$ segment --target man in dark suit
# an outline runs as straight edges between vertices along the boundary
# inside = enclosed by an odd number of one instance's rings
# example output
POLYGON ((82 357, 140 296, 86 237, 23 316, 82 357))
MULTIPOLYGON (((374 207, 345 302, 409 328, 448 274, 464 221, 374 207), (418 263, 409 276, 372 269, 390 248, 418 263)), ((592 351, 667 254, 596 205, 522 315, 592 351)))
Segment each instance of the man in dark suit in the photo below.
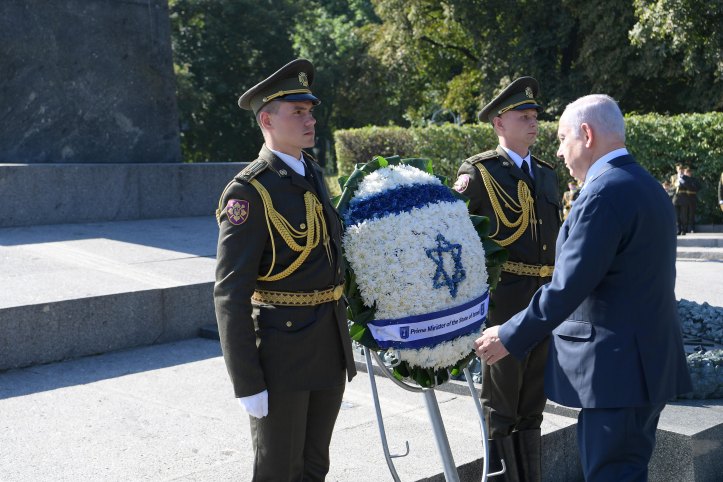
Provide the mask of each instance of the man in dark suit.
MULTIPOLYGON (((491 296, 491 305, 487 327, 500 324, 525 307, 539 287, 550 281, 554 263, 554 244, 561 222, 560 198, 556 173, 550 165, 531 155, 530 148, 536 139, 538 127, 537 116, 541 108, 536 99, 539 92, 537 80, 523 76, 512 83, 480 111, 479 120, 491 123, 499 139, 498 149, 478 154, 464 161, 459 169, 455 189, 469 198, 469 212, 490 218, 492 238, 508 250, 509 260, 503 266, 500 280, 491 296)), ((501 470, 501 458, 505 461, 507 472, 500 480, 538 481, 541 476, 541 431, 542 415, 546 402, 543 384, 544 367, 547 354, 547 341, 543 340, 520 361, 510 358, 493 367, 484 366, 481 397, 489 427, 491 472, 501 470)))
POLYGON ((341 299, 344 269, 341 248, 341 222, 328 197, 321 170, 310 156, 301 150, 314 146, 315 122, 311 109, 320 102, 310 90, 314 75, 313 65, 307 60, 297 58, 243 94, 239 100, 239 107, 254 111, 265 140, 258 157, 236 176, 226 187, 220 199, 217 219, 220 227, 214 295, 221 345, 235 395, 249 415, 255 455, 253 481, 323 480, 329 469, 329 445, 345 387, 345 371, 349 381, 356 373, 346 319, 346 309, 341 299))
POLYGON ((476 343, 477 354, 489 364, 496 364, 510 353, 521 360, 539 341, 552 334, 545 378, 546 393, 551 400, 564 405, 581 408, 577 424, 579 449, 586 481, 647 481, 648 464, 653 451, 659 416, 667 400, 692 389, 683 347, 674 291, 676 246, 675 212, 660 184, 634 160, 625 147, 625 131, 623 117, 615 101, 604 94, 582 97, 568 106, 560 119, 558 156, 564 160, 573 177, 585 182, 558 237, 555 271, 551 282, 536 292, 527 308, 502 325, 488 328, 476 343))

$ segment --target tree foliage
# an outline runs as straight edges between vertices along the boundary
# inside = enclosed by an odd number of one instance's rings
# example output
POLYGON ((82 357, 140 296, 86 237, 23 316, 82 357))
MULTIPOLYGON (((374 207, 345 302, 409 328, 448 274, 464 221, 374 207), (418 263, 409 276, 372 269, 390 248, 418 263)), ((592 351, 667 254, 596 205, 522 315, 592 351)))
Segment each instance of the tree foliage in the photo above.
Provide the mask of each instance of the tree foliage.
POLYGON ((255 157, 262 142, 260 132, 251 113, 241 110, 236 103, 240 94, 292 59, 292 46, 290 35, 297 9, 294 3, 281 0, 235 0, 231 2, 212 0, 175 0, 170 2, 174 59, 177 75, 182 147, 186 161, 202 162, 215 161, 249 161, 255 157))
POLYGON ((719 0, 712 1, 698 0, 633 0, 633 4, 638 21, 631 30, 630 37, 633 46, 645 48, 655 53, 658 60, 674 60, 675 68, 664 71, 665 78, 679 80, 681 88, 676 91, 670 91, 687 110, 723 110, 723 28, 723 2, 719 0))
POLYGON ((364 0, 236 0, 230 3, 213 0, 170 0, 184 155, 190 161, 247 160, 256 154, 262 138, 252 116, 235 106, 239 94, 290 60, 301 55, 313 61, 317 71, 313 89, 323 102, 316 109, 318 135, 328 141, 335 130, 368 125, 429 125, 434 114, 452 111, 465 123, 474 123, 478 110, 514 78, 528 74, 540 80, 543 120, 554 120, 571 100, 589 93, 606 93, 618 100, 624 113, 676 113, 723 110, 722 3, 699 0, 611 0, 593 3, 580 0, 364 0))

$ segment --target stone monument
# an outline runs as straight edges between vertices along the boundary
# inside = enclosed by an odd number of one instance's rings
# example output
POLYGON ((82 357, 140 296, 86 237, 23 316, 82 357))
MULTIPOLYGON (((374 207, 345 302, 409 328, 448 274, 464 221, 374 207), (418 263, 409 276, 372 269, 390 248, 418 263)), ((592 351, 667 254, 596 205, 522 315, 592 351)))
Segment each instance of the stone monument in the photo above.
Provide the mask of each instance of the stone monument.
POLYGON ((240 168, 237 163, 182 164, 172 56, 168 0, 1 0, 0 5, 0 200, 0 227, 213 215, 217 198, 224 185, 240 168))
POLYGON ((67 0, 52 2, 41 0, 2 0, 0 7, 0 163, 167 163, 181 161, 170 36, 170 24, 166 0, 127 1, 113 0, 67 0))

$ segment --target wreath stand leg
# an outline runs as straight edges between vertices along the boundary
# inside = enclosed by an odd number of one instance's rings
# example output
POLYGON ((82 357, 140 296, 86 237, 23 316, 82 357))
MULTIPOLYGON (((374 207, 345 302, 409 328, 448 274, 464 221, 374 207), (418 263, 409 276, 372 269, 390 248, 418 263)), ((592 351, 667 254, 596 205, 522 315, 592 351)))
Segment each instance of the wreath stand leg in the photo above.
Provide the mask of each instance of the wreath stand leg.
POLYGON ((486 482, 488 478, 503 474, 506 472, 506 466, 504 460, 500 458, 501 466, 502 466, 501 470, 490 474, 489 471, 489 443, 487 427, 478 393, 474 386, 471 373, 466 366, 463 370, 464 375, 478 414, 482 434, 483 448, 484 452, 483 467, 482 481, 486 482))
POLYGON ((439 408, 433 388, 423 390, 425 402, 432 426, 439 454, 442 461, 446 482, 460 482, 459 475, 451 451, 439 408))
MULTIPOLYGON (((394 458, 405 456, 409 454, 409 442, 405 440, 406 448, 405 454, 390 454, 385 431, 384 426, 374 373, 374 369, 370 355, 370 349, 364 348, 364 352, 369 379, 375 407, 375 411, 382 445, 385 458, 392 477, 395 482, 401 482, 392 460, 394 458)), ((377 362, 383 364, 377 355, 377 362)))
MULTIPOLYGON (((423 394, 434 433, 438 451, 442 460, 445 479, 449 482, 460 482, 459 475, 451 451, 439 408, 433 388, 425 389, 418 387, 411 386, 395 378, 377 352, 364 347, 364 352, 372 393, 380 436, 386 461, 394 481, 400 482, 398 474, 391 459, 408 455, 409 451, 409 443, 405 440, 406 450, 405 454, 390 455, 375 379, 372 357, 376 360, 377 365, 390 380, 405 390, 423 394)), ((489 474, 489 448, 486 425, 482 408, 468 368, 464 368, 464 372, 479 418, 482 435, 484 459, 482 482, 486 482, 488 478, 506 473, 505 461, 501 459, 502 470, 489 474)))

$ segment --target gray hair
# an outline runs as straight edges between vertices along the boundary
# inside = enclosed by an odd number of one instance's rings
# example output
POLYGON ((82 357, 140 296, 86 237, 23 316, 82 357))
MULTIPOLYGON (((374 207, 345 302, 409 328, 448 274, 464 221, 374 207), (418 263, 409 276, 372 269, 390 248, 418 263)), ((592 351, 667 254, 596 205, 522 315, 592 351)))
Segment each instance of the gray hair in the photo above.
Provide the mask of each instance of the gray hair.
POLYGON ((566 119, 573 128, 574 135, 579 138, 583 132, 580 128, 581 124, 586 123, 599 133, 614 137, 623 142, 625 141, 625 122, 621 111, 616 101, 608 95, 600 94, 595 94, 582 97, 567 105, 561 117, 566 119))

